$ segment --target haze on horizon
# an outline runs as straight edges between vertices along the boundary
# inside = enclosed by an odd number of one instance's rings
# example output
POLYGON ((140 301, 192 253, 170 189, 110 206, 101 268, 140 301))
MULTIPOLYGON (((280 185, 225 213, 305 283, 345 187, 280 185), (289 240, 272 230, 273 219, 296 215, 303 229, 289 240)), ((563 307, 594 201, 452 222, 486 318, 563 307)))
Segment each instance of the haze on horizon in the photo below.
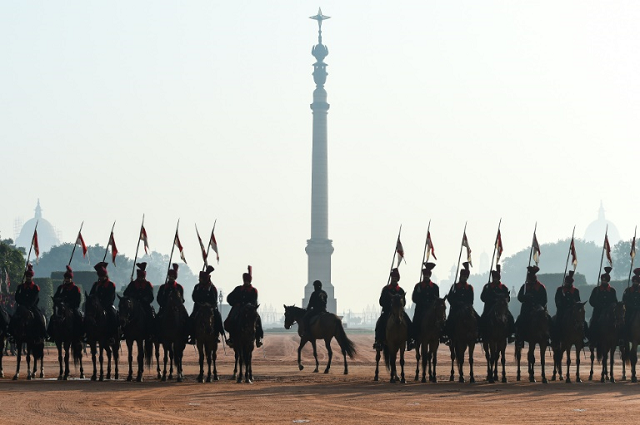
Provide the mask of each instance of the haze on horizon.
POLYGON ((215 220, 221 259, 212 279, 225 289, 241 283, 241 275, 251 263, 262 304, 300 303, 307 275, 306 240, 310 235, 312 63, 311 48, 317 41, 317 23, 309 19, 320 8, 332 18, 323 24, 323 42, 328 46, 329 158, 329 234, 334 247, 332 276, 339 310, 375 305, 387 275, 400 223, 407 264, 401 264, 402 286, 409 291, 418 278, 428 220, 438 259, 437 276, 444 280, 458 257, 464 223, 477 265, 483 252, 491 255, 498 221, 502 218, 503 258, 528 247, 535 222, 540 243, 569 238, 574 224, 579 238, 597 217, 600 201, 623 239, 631 239, 636 221, 634 196, 640 92, 640 27, 640 4, 626 1, 505 2, 497 1, 445 3, 410 1, 390 6, 388 2, 246 2, 215 4, 204 1, 115 2, 91 4, 79 0, 63 3, 39 1, 4 3, 0 16, 1 56, 0 134, 4 208, 0 209, 0 235, 14 238, 14 219, 31 219, 38 198, 45 218, 56 226, 63 242, 73 242, 81 221, 87 244, 105 244, 113 221, 120 251, 132 258, 143 213, 152 249, 169 254, 177 219, 188 262, 194 271, 201 264, 194 222, 205 238, 215 220))

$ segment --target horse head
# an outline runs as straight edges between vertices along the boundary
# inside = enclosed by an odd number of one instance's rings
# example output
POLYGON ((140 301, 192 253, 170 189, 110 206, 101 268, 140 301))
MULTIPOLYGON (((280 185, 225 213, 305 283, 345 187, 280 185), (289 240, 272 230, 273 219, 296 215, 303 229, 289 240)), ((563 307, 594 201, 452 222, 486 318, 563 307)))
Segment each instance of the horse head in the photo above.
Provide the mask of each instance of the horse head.
POLYGON ((395 294, 391 296, 391 315, 400 318, 404 318, 405 297, 399 294, 395 294))
POLYGON ((118 307, 118 318, 121 327, 125 327, 131 323, 134 313, 134 308, 135 300, 127 296, 122 296, 118 295, 119 302, 118 307))
POLYGON ((285 311, 285 318, 284 325, 285 329, 290 329, 294 323, 299 322, 305 314, 306 310, 295 306, 296 305, 288 306, 283 304, 285 311))

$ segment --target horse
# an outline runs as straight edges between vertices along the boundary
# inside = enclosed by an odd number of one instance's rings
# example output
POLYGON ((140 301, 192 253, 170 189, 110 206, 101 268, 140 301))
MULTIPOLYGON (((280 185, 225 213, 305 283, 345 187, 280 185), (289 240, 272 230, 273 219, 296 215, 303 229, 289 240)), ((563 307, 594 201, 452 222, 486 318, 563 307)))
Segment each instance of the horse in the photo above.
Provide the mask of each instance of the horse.
POLYGON ((415 380, 419 380, 420 364, 420 359, 422 355, 422 382, 426 384, 426 373, 428 364, 429 382, 437 383, 436 373, 437 359, 437 351, 440 343, 440 339, 446 319, 446 310, 445 299, 437 298, 427 308, 424 313, 414 325, 418 326, 418 334, 416 340, 416 371, 415 380))
MULTIPOLYGON (((243 365, 245 369, 244 378, 244 383, 252 383, 253 379, 252 370, 252 355, 254 348, 255 339, 258 316, 257 310, 259 306, 255 306, 251 304, 246 304, 240 308, 236 321, 235 326, 233 347, 235 354, 235 361, 239 368, 236 382, 241 384, 243 376, 243 365)), ((234 376, 236 376, 236 370, 234 369, 234 376)))
MULTIPOLYGON (((167 363, 170 358, 171 365, 175 364, 177 378, 177 382, 182 382, 184 378, 182 360, 183 362, 183 353, 186 346, 186 338, 188 334, 187 327, 188 314, 185 308, 182 300, 177 290, 168 290, 166 303, 159 314, 157 321, 159 325, 158 336, 164 351, 164 367, 162 377, 162 381, 167 381, 167 363)), ((171 369, 168 378, 173 379, 171 369)))
POLYGON ((113 341, 113 332, 109 329, 107 315, 98 298, 95 294, 88 295, 85 291, 85 310, 84 319, 87 343, 90 347, 93 367, 92 381, 97 380, 97 373, 96 356, 99 345, 99 356, 100 370, 99 381, 104 381, 104 375, 103 363, 105 351, 107 356, 107 372, 106 379, 111 379, 112 356, 114 365, 114 379, 118 380, 119 374, 118 366, 119 352, 119 341, 113 341))
POLYGON ((10 317, 3 305, 0 305, 0 378, 4 377, 3 367, 2 362, 5 351, 7 351, 5 346, 8 335, 9 325, 10 321, 10 317))
POLYGON ((505 354, 509 333, 509 319, 508 298, 505 296, 498 296, 493 305, 487 312, 484 318, 485 322, 483 329, 483 347, 487 363, 487 381, 492 384, 498 380, 498 360, 501 360, 502 372, 501 382, 507 383, 505 368, 506 359, 505 354))
POLYGON ((137 352, 137 362, 138 366, 136 382, 142 382, 145 362, 150 369, 153 350, 153 346, 149 329, 154 325, 149 323, 142 304, 137 300, 128 296, 118 296, 119 300, 118 309, 118 316, 120 329, 122 330, 128 351, 128 374, 126 380, 130 383, 133 379, 133 345, 136 344, 137 352))
POLYGON ((475 379, 473 371, 473 354, 478 336, 478 322, 477 315, 472 305, 465 304, 457 308, 455 314, 450 320, 453 320, 452 333, 450 336, 451 370, 449 381, 454 381, 454 361, 457 361, 458 371, 459 377, 458 382, 463 383, 465 380, 463 371, 464 355, 468 348, 469 356, 469 365, 470 383, 475 383, 475 379))
POLYGON ((593 380, 594 350, 596 353, 598 361, 602 363, 601 382, 604 383, 608 378, 611 383, 615 383, 615 379, 613 375, 614 361, 614 354, 621 335, 624 329, 625 317, 625 307, 623 302, 612 303, 604 308, 599 318, 590 327, 590 353, 591 366, 589 380, 593 380), (610 368, 610 372, 607 371, 607 355, 609 355, 610 368))
POLYGON ((201 383, 205 382, 204 375, 204 359, 206 355, 208 371, 206 382, 219 381, 216 364, 217 357, 218 335, 222 330, 216 329, 215 322, 215 315, 216 311, 215 306, 208 303, 198 304, 198 310, 193 318, 194 324, 194 334, 199 357, 200 372, 197 378, 197 382, 201 383), (213 378, 212 375, 212 363, 213 365, 213 378))
MULTIPOLYGON (((535 355, 535 346, 538 345, 540 349, 540 358, 542 382, 547 383, 548 381, 545 374, 545 353, 549 344, 550 330, 550 326, 548 314, 546 308, 540 305, 534 305, 528 313, 529 317, 528 321, 529 327, 519 331, 519 336, 518 341, 528 342, 528 373, 530 382, 536 382, 534 375, 535 355)), ((521 380, 521 371, 520 367, 522 347, 516 342, 515 356, 517 363, 517 381, 521 380)))
POLYGON ((10 328, 16 344, 17 349, 16 372, 12 380, 18 380, 23 347, 26 346, 27 380, 34 379, 36 376, 38 360, 40 360, 41 369, 39 378, 44 378, 43 366, 44 348, 44 342, 40 333, 40 325, 32 310, 22 305, 18 305, 15 315, 11 319, 10 328), (34 361, 33 372, 30 367, 30 360, 32 356, 34 361))
POLYGON ((51 318, 51 336, 55 343, 58 351, 59 373, 58 380, 68 380, 69 376, 69 359, 70 351, 72 351, 74 366, 80 365, 80 378, 84 379, 84 373, 82 363, 82 344, 78 337, 78 331, 75 327, 74 318, 74 312, 72 308, 59 298, 53 298, 53 314, 51 318), (63 349, 64 351, 64 370, 63 367, 63 349))
POLYGON ((584 346, 584 327, 585 311, 584 307, 586 302, 580 303, 576 302, 569 305, 568 309, 562 319, 562 323, 557 321, 557 315, 555 326, 557 337, 552 340, 552 344, 554 353, 554 368, 551 380, 555 382, 557 370, 559 380, 563 380, 562 367, 562 361, 565 351, 567 355, 566 378, 566 383, 571 383, 570 373, 569 371, 571 363, 571 347, 575 345, 576 359, 576 382, 582 382, 580 375, 580 353, 584 346))
POLYGON ((333 313, 324 312, 317 315, 311 319, 308 330, 304 329, 303 317, 308 310, 298 307, 284 305, 285 311, 285 318, 284 327, 289 330, 294 323, 298 322, 298 335, 301 337, 298 349, 298 364, 299 370, 305 369, 301 362, 301 351, 307 342, 311 342, 313 349, 313 353, 316 365, 314 373, 318 373, 319 369, 319 365, 316 347, 316 340, 320 339, 324 339, 326 348, 328 353, 328 362, 324 372, 325 374, 329 373, 333 354, 331 347, 331 342, 334 337, 339 344, 344 360, 344 375, 348 374, 347 356, 353 359, 356 352, 355 345, 347 336, 342 325, 341 319, 333 313))
POLYGON ((625 344, 621 347, 623 364, 623 376, 622 380, 626 380, 625 365, 630 363, 632 376, 631 377, 632 382, 637 382, 636 371, 636 366, 638 358, 637 353, 638 346, 640 342, 640 314, 637 310, 631 317, 628 317, 628 321, 625 338, 625 344))
MULTIPOLYGON (((398 381, 405 384, 404 363, 404 353, 409 334, 409 325, 404 318, 404 308, 405 304, 403 295, 395 294, 391 298, 391 310, 386 324, 385 335, 385 342, 382 350, 384 355, 385 365, 390 372, 390 382, 394 383, 398 381), (397 373, 396 360, 398 356, 398 351, 400 355, 401 376, 399 380, 397 373)), ((374 381, 378 381, 379 371, 380 349, 376 349, 376 368, 374 377, 374 381)))

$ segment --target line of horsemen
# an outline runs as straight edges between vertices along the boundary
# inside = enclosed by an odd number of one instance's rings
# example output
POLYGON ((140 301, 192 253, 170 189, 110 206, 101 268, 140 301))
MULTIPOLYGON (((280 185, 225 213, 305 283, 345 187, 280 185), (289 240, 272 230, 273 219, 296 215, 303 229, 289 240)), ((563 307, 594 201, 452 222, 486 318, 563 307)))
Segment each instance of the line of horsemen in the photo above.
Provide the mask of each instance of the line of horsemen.
MULTIPOLYGON (((194 336, 195 318, 202 305, 210 305, 215 309, 214 328, 210 330, 216 335, 225 336, 223 329, 228 332, 227 345, 233 348, 233 340, 239 313, 244 305, 250 304, 258 307, 258 291, 252 284, 252 274, 247 272, 242 275, 243 284, 235 287, 226 297, 231 309, 224 323, 217 307, 218 299, 218 290, 211 280, 211 273, 214 269, 211 265, 199 273, 199 282, 194 288, 192 295, 194 306, 191 316, 184 306, 184 289, 177 281, 179 267, 175 262, 169 270, 166 282, 159 287, 156 299, 160 308, 157 315, 153 306, 154 296, 153 285, 146 278, 146 262, 136 263, 136 279, 130 282, 123 292, 123 297, 128 297, 135 300, 141 305, 149 325, 148 334, 156 337, 161 330, 156 328, 164 312, 170 294, 176 295, 182 304, 182 312, 188 331, 185 335, 186 343, 195 344, 194 336)), ((116 297, 116 285, 109 279, 106 262, 100 262, 94 266, 98 279, 92 286, 89 295, 95 295, 106 314, 110 338, 110 345, 125 338, 119 326, 118 313, 114 304, 116 297)), ((32 265, 28 264, 23 281, 17 288, 15 293, 16 311, 14 318, 19 319, 20 305, 30 311, 37 320, 35 322, 42 340, 52 341, 54 338, 51 319, 48 327, 43 313, 38 309, 40 289, 33 281, 34 273, 32 265)), ((63 303, 72 309, 74 320, 74 339, 81 342, 84 338, 83 314, 80 310, 81 298, 81 290, 73 281, 73 269, 67 265, 63 283, 58 287, 53 297, 54 304, 63 303)), ((256 324, 256 346, 261 347, 264 335, 259 315, 256 324)), ((11 337, 14 320, 9 320, 6 311, 3 311, 5 323, 9 323, 8 333, 11 337)))
MULTIPOLYGON (((508 309, 508 342, 514 342, 521 347, 525 344, 522 337, 536 323, 529 323, 530 312, 540 307, 547 311, 547 288, 537 279, 538 266, 528 266, 526 280, 518 292, 518 301, 522 303, 520 314, 516 322, 508 309)), ((412 295, 412 300, 415 305, 413 321, 404 312, 404 320, 409 324, 409 338, 407 342, 407 350, 413 349, 418 338, 420 319, 440 296, 440 288, 431 279, 434 263, 426 262, 422 270, 423 279, 415 285, 412 295)), ((457 318, 461 311, 466 308, 473 309, 474 289, 468 282, 470 274, 469 263, 465 262, 460 272, 458 281, 453 285, 446 296, 450 306, 450 311, 441 334, 441 342, 451 344, 450 337, 457 318)), ((551 340, 560 339, 561 325, 570 307, 581 302, 579 289, 574 286, 574 271, 569 271, 562 284, 555 292, 556 316, 551 318, 547 312, 547 317, 551 326, 551 340)), ((400 277, 398 269, 394 267, 390 274, 390 282, 382 288, 379 303, 382 308, 382 313, 376 324, 374 348, 380 350, 385 343, 385 332, 392 305, 392 298, 397 295, 401 296, 404 304, 406 293, 399 285, 400 277)), ((487 316, 500 297, 510 302, 510 291, 501 281, 500 265, 496 265, 496 270, 492 270, 490 282, 484 285, 480 298, 485 303, 481 317, 474 311, 478 325, 479 341, 489 326, 487 316)), ((618 302, 616 291, 610 284, 612 267, 604 267, 605 273, 601 275, 601 283, 593 289, 589 299, 593 312, 590 323, 595 324, 606 308, 618 302)), ((618 336, 621 341, 625 340, 630 325, 640 310, 640 267, 633 270, 632 284, 624 292, 622 300, 626 309, 624 334, 618 336)), ((585 320, 584 325, 585 344, 595 343, 596 336, 589 333, 589 327, 585 320)))

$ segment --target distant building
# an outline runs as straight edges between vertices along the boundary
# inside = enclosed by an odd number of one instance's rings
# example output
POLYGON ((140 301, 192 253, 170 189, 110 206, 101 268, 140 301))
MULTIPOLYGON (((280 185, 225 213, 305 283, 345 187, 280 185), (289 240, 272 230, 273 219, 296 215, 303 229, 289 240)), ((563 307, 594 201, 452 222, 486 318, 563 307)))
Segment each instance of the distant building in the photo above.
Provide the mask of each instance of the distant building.
POLYGON ((608 227, 608 239, 611 247, 621 240, 618 230, 614 223, 605 219, 605 210, 601 201, 597 220, 596 220, 589 224, 585 232, 584 239, 589 242, 593 242, 601 246, 604 241, 605 232, 607 232, 607 225, 608 227))
POLYGON ((36 223, 38 223, 37 231, 40 254, 49 251, 52 247, 60 244, 60 241, 52 224, 42 217, 42 209, 38 200, 35 210, 35 216, 24 224, 20 232, 15 241, 15 245, 18 247, 22 247, 28 252, 32 242, 32 239, 36 223))

